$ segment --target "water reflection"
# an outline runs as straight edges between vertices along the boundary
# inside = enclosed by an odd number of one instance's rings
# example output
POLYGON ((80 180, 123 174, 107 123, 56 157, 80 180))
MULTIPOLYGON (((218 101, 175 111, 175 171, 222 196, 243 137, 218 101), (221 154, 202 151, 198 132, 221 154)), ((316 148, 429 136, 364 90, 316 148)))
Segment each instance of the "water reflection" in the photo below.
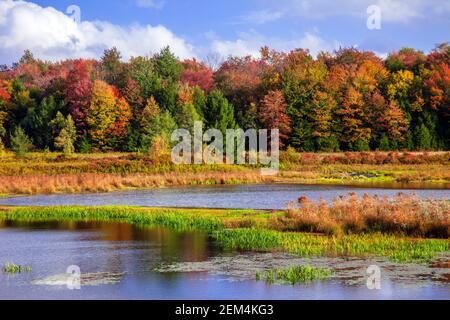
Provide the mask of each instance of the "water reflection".
MULTIPOLYGON (((342 273, 341 278, 332 281, 304 286, 269 286, 253 280, 256 268, 298 264, 306 260, 278 253, 225 253, 213 245, 206 234, 194 232, 175 232, 159 228, 144 228, 122 223, 88 222, 46 222, 32 223, 0 221, 0 264, 10 261, 23 265, 30 265, 34 268, 30 274, 7 275, 0 272, 0 299, 343 299, 441 299, 450 297, 450 286, 433 285, 433 275, 421 283, 420 287, 403 287, 387 278, 383 279, 383 290, 376 292, 367 290, 362 280, 350 285, 341 280, 365 273, 366 264, 375 262, 360 259, 352 260, 353 269, 342 273), (65 274, 69 265, 77 265, 86 279, 93 279, 101 285, 85 285, 79 290, 70 290, 64 285, 49 285, 49 281, 65 274), (179 269, 162 271, 163 266, 179 269), (110 283, 102 279, 116 279, 110 283)), ((415 274, 429 272, 426 266, 406 268, 403 264, 391 273, 395 276, 398 270, 415 282, 415 274)), ((322 265, 345 269, 345 261, 338 258, 308 260, 307 263, 322 265)), ((435 265, 433 271, 446 274, 441 265, 435 265)), ((394 267, 386 264, 387 269, 394 267)))
POLYGON ((5 198, 0 198, 0 204, 20 206, 43 206, 76 205, 88 206, 103 205, 121 205, 167 207, 229 208, 270 209, 285 209, 290 201, 296 201, 299 196, 305 196, 313 200, 325 199, 330 202, 334 198, 352 192, 361 196, 365 194, 384 196, 393 196, 400 192, 407 194, 416 194, 423 198, 448 199, 450 195, 450 189, 393 189, 380 187, 374 188, 364 188, 340 186, 281 184, 267 184, 265 185, 242 185, 186 187, 151 190, 139 190, 100 194, 41 195, 37 196, 5 198))

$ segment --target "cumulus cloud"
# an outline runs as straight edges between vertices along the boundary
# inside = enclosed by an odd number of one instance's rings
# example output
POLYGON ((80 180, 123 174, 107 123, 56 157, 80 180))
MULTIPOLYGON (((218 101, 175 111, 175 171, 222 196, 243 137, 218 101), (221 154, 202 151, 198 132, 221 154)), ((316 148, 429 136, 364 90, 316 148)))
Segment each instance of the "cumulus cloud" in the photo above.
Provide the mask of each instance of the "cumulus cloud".
POLYGON ((37 57, 47 60, 57 60, 65 58, 98 58, 105 49, 115 46, 121 51, 124 59, 134 56, 151 54, 168 45, 181 58, 189 58, 195 56, 194 48, 184 39, 176 35, 164 26, 141 25, 137 24, 125 27, 102 21, 85 21, 78 23, 63 13, 51 7, 44 8, 36 4, 24 1, 2 0, 0 4, 0 63, 10 63, 16 60, 25 49, 30 49, 37 57))
POLYGON ((252 32, 239 34, 239 38, 233 41, 217 39, 219 38, 213 39, 211 48, 212 52, 224 57, 231 55, 236 55, 241 56, 250 55, 256 57, 260 55, 259 51, 262 46, 269 44, 270 48, 282 51, 289 51, 297 48, 308 49, 314 57, 321 51, 332 51, 339 48, 340 44, 336 41, 328 42, 316 34, 308 32, 304 33, 303 36, 287 40, 276 38, 269 38, 252 30, 252 32))

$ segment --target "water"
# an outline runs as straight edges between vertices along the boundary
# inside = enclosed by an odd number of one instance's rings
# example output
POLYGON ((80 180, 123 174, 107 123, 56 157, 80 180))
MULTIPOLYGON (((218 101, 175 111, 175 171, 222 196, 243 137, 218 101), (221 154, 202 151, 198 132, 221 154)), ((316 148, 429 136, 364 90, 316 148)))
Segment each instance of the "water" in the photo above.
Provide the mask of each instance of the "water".
POLYGON ((101 194, 70 194, 30 196, 6 198, 0 198, 0 205, 31 206, 81 205, 86 206, 109 205, 123 205, 165 207, 229 208, 268 209, 285 209, 290 201, 295 201, 301 196, 305 196, 315 201, 323 198, 328 201, 340 195, 348 195, 351 191, 361 196, 365 193, 372 195, 387 196, 395 196, 399 191, 410 195, 414 193, 423 198, 448 199, 450 195, 450 189, 395 189, 373 188, 363 188, 340 186, 285 184, 264 184, 262 185, 235 185, 217 186, 183 187, 164 189, 142 190, 125 191, 101 194))
POLYGON ((22 265, 32 265, 32 272, 13 275, 0 273, 0 299, 450 299, 450 287, 447 281, 448 269, 432 269, 426 265, 396 265, 382 260, 370 261, 361 259, 327 258, 304 259, 280 253, 258 253, 222 252, 205 234, 194 232, 175 232, 157 228, 141 228, 127 224, 111 223, 52 222, 48 223, 24 223, 2 221, 0 225, 0 264, 9 261, 22 265), (299 264, 306 263, 319 266, 326 265, 336 269, 336 277, 325 282, 307 285, 286 286, 282 285, 269 285, 254 280, 255 271, 269 268, 299 264), (366 286, 366 267, 372 263, 380 265, 383 271, 382 290, 368 290, 366 286), (70 290, 67 286, 67 268, 72 265, 79 265, 82 275, 82 285, 80 290, 70 290))

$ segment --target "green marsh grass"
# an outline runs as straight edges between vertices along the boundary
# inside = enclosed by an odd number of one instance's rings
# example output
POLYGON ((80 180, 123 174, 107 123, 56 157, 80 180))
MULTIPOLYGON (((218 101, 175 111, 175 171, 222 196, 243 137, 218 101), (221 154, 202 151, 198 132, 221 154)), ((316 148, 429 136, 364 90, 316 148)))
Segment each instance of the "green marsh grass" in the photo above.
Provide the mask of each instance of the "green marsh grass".
POLYGON ((267 270, 262 273, 256 272, 256 280, 259 281, 264 280, 268 284, 276 284, 274 283, 295 285, 300 283, 303 284, 311 283, 317 281, 323 281, 327 279, 333 275, 333 270, 326 268, 318 268, 307 265, 302 265, 298 266, 295 266, 283 269, 275 269, 267 270))
POLYGON ((180 209, 162 208, 118 207, 46 207, 10 208, 6 207, 0 210, 0 220, 31 222, 68 221, 100 221, 123 222, 137 225, 162 227, 179 231, 198 231, 208 233, 217 244, 227 250, 260 251, 282 251, 296 254, 303 257, 316 256, 383 256, 395 261, 406 262, 428 261, 434 259, 437 253, 449 251, 450 243, 447 239, 416 239, 378 233, 364 234, 322 235, 310 233, 292 232, 286 232, 269 229, 270 224, 266 223, 271 217, 281 215, 281 212, 272 212, 261 210, 180 209))
POLYGON ((450 250, 450 244, 448 240, 434 239, 413 239, 381 234, 382 233, 353 235, 329 236, 303 233, 285 232, 263 229, 228 229, 216 231, 213 235, 216 240, 226 249, 231 250, 281 251, 296 254, 303 257, 318 256, 368 256, 373 255, 386 257, 393 261, 400 262, 417 262, 430 261, 440 252, 445 252, 450 250))

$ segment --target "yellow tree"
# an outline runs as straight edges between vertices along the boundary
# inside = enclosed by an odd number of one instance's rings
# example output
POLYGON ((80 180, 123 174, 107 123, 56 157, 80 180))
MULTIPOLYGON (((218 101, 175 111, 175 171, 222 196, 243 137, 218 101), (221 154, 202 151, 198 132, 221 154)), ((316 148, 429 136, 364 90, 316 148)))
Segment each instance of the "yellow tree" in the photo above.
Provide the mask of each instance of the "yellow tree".
POLYGON ((93 85, 92 96, 90 106, 86 118, 87 123, 89 127, 89 135, 93 144, 93 146, 103 150, 109 146, 109 143, 115 141, 116 139, 126 135, 127 131, 126 129, 131 118, 131 110, 127 102, 123 98, 119 98, 113 87, 102 81, 96 80, 93 85))

